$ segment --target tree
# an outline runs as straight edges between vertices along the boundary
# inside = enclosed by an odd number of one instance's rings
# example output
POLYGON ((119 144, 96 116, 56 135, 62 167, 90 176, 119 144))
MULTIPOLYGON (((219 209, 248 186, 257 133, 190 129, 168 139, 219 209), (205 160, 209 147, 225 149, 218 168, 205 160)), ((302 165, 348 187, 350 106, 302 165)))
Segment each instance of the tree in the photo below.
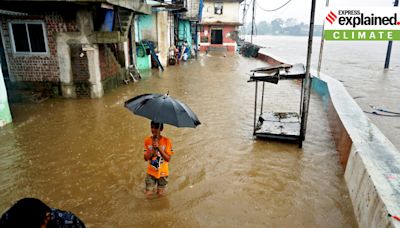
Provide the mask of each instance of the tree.
POLYGON ((299 24, 297 20, 298 19, 293 18, 290 18, 286 19, 286 20, 284 24, 285 27, 292 27, 299 24))
POLYGON ((263 35, 270 34, 271 30, 270 26, 266 21, 262 21, 257 24, 257 34, 259 35, 263 35))
POLYGON ((273 34, 281 34, 282 32, 282 27, 284 23, 284 21, 280 18, 278 18, 271 21, 271 29, 273 34))

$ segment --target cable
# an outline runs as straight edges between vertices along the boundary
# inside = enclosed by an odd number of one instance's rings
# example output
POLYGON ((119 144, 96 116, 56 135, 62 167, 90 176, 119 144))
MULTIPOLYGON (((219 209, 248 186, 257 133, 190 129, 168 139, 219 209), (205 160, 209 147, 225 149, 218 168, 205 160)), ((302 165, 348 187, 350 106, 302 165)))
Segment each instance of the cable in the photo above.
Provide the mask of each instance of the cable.
POLYGON ((388 110, 387 110, 373 106, 374 105, 369 105, 371 108, 376 110, 379 111, 392 114, 400 115, 400 112, 396 112, 388 110))
POLYGON ((277 8, 273 9, 269 10, 271 9, 265 9, 261 7, 258 3, 256 3, 257 7, 264 11, 269 12, 277 11, 278 10, 282 8, 292 1, 293 0, 289 0, 281 6, 277 8))
POLYGON ((393 117, 400 117, 400 115, 396 114, 389 114, 379 113, 375 111, 369 112, 370 111, 366 111, 364 110, 365 113, 372 114, 380 116, 393 117))

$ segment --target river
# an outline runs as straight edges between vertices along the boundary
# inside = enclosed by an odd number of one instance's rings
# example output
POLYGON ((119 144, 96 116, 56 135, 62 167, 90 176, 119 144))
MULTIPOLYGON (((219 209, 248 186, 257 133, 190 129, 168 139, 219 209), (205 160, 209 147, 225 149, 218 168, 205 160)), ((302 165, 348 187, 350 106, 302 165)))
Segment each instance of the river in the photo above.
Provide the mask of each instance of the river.
MULTIPOLYGON (((393 42, 390 66, 388 70, 383 70, 384 66, 388 42, 380 41, 325 41, 324 44, 321 72, 326 74, 341 81, 362 109, 367 112, 377 111, 370 106, 374 106, 383 109, 400 113, 400 47, 398 42, 393 42)), ((283 59, 290 63, 306 63, 308 37, 300 36, 254 36, 253 42, 263 47, 259 52, 272 54, 272 55, 283 59)), ((366 114, 372 121, 395 146, 400 150, 400 117, 389 117, 371 114, 366 114)), ((317 70, 321 37, 315 37, 313 44, 312 67, 317 70)))
MULTIPOLYGON (((262 62, 232 54, 227 56, 210 54, 183 64, 169 67, 162 73, 156 70, 144 72, 142 81, 117 88, 100 99, 50 99, 40 104, 12 104, 13 123, 0 130, 0 212, 4 211, 16 200, 23 197, 38 197, 50 206, 74 212, 90 227, 357 227, 356 221, 338 157, 329 129, 323 104, 319 97, 312 95, 307 135, 302 150, 295 144, 264 140, 256 140, 252 138, 254 94, 254 84, 247 83, 249 70, 266 64, 262 62), (143 139, 150 134, 149 121, 131 113, 123 107, 124 101, 139 94, 152 92, 167 93, 187 104, 198 116, 202 124, 195 129, 180 129, 166 125, 163 134, 171 138, 175 153, 170 162, 170 180, 167 196, 147 200, 143 192, 146 163, 143 159, 143 139)), ((281 81, 278 85, 267 85, 266 109, 287 111, 298 110, 300 93, 298 83, 281 81)))

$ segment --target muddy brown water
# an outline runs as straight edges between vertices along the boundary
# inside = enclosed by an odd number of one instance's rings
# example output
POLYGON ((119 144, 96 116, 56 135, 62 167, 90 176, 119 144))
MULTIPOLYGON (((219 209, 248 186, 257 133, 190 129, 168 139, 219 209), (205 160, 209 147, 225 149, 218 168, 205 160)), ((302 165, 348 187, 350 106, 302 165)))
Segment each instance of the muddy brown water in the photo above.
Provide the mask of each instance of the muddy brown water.
MULTIPOLYGON (((265 66, 263 62, 234 55, 211 54, 183 64, 169 67, 162 73, 155 70, 144 72, 142 80, 114 90, 100 99, 83 99, 75 100, 53 99, 40 104, 16 104, 11 106, 14 122, 0 130, 0 212, 4 211, 16 200, 23 197, 38 197, 51 206, 74 212, 90 227, 326 227, 356 227, 357 225, 343 176, 343 171, 330 134, 323 103, 317 96, 312 96, 307 138, 300 150, 296 144, 252 139, 254 97, 254 84, 247 82, 249 69, 265 66), (147 200, 143 193, 146 164, 143 159, 143 138, 150 134, 149 121, 141 117, 135 116, 123 107, 124 101, 136 95, 152 92, 167 93, 187 104, 198 116, 202 124, 196 129, 180 129, 170 126, 165 127, 163 134, 171 138, 175 152, 170 163, 170 181, 167 196, 147 200)), ((279 82, 278 85, 267 85, 264 110, 291 111, 298 109, 299 87, 296 82, 279 82)))

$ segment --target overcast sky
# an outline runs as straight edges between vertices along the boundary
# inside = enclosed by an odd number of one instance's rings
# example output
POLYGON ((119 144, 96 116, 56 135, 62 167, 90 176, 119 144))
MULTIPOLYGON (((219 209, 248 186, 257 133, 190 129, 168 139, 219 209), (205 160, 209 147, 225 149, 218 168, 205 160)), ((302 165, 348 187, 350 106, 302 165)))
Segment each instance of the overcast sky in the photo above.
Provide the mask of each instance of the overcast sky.
MULTIPOLYGON (((268 10, 274 9, 279 7, 289 1, 287 0, 255 0, 256 2, 255 18, 256 22, 263 21, 269 22, 276 18, 281 18, 285 19, 290 18, 296 18, 300 22, 309 23, 310 17, 311 4, 311 0, 291 0, 287 5, 280 9, 276 11, 272 12, 267 12, 262 10, 261 8, 268 10)), ((393 6, 394 0, 329 0, 329 6, 333 7, 350 6, 361 6, 365 7, 382 6, 393 6)), ((325 10, 326 0, 316 0, 317 4, 316 5, 315 24, 321 24, 325 16, 325 10)), ((251 22, 251 5, 247 13, 246 23, 251 22)), ((248 4, 253 0, 244 0, 248 4)), ((242 11, 239 16, 242 20, 242 11)), ((241 11, 244 9, 242 7, 241 11)))

